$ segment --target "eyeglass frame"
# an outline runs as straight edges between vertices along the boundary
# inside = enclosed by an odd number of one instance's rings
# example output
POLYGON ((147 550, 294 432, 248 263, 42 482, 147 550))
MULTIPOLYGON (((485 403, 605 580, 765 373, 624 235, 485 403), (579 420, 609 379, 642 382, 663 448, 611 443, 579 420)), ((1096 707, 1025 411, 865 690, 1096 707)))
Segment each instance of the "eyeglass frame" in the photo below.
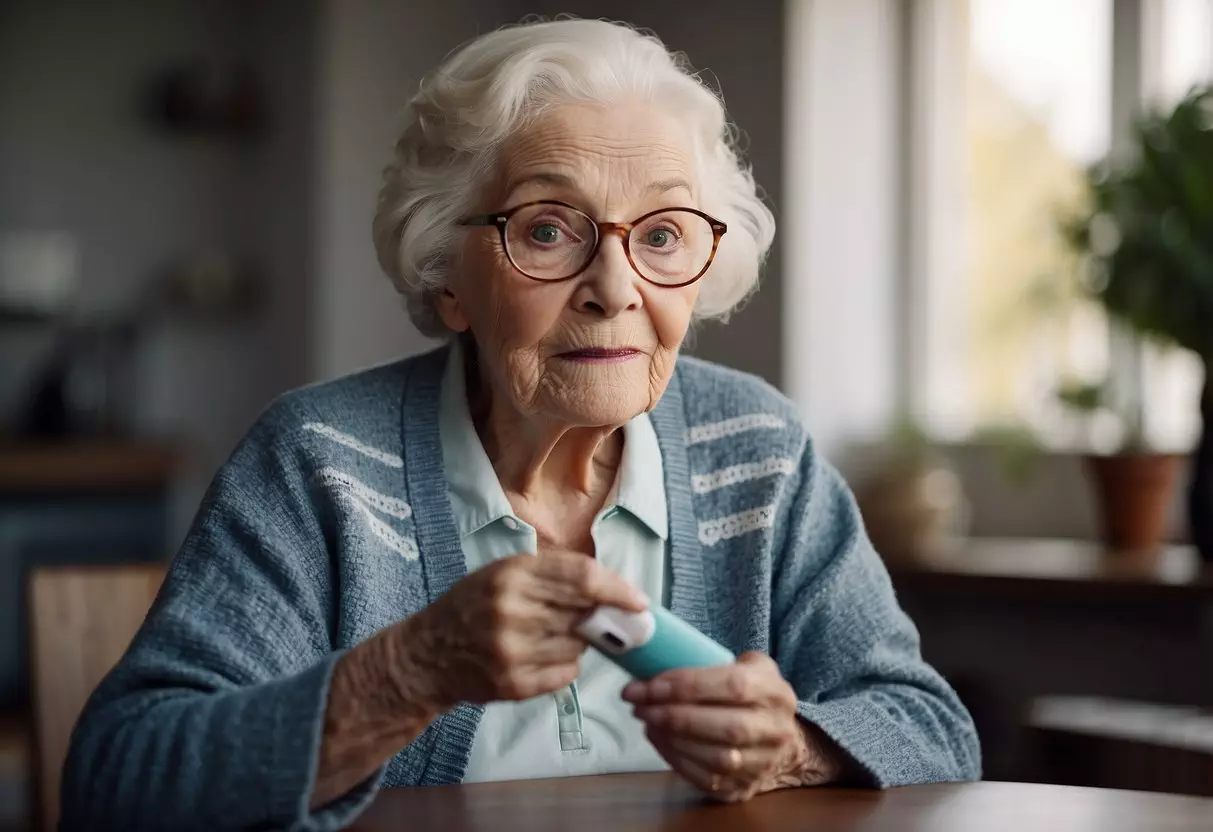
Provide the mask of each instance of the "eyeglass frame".
POLYGON ((556 200, 532 200, 503 211, 467 216, 457 221, 457 225, 464 227, 496 227, 499 233, 503 250, 512 267, 528 279, 544 283, 560 283, 577 277, 590 267, 598 254, 604 239, 611 235, 618 235, 621 239, 625 255, 634 272, 647 282, 660 288, 678 289, 693 284, 703 277, 713 262, 722 237, 728 230, 725 223, 697 209, 679 206, 656 209, 645 214, 630 222, 618 223, 596 220, 586 212, 570 204, 556 200), (506 228, 510 219, 520 211, 537 205, 552 205, 572 210, 585 217, 594 226, 596 238, 593 247, 584 263, 572 274, 558 278, 541 278, 528 273, 519 266, 510 252, 506 236, 506 228), (674 284, 658 282, 644 275, 634 262, 630 248, 630 235, 633 229, 650 217, 669 212, 684 212, 693 214, 707 221, 712 229, 713 239, 712 247, 706 262, 696 275, 680 283, 674 284))

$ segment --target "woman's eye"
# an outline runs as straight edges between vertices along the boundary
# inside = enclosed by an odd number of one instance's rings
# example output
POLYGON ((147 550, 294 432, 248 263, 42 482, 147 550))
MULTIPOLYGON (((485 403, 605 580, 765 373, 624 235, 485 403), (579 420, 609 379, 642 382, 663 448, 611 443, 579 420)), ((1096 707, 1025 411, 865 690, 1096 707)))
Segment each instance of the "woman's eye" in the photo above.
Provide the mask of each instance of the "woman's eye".
POLYGON ((674 233, 668 229, 659 228, 649 231, 646 235, 646 244, 652 247, 659 248, 666 247, 674 243, 676 240, 674 233))
POLYGON ((530 235, 532 239, 540 243, 547 244, 553 244, 560 240, 560 231, 558 227, 550 223, 544 223, 536 226, 531 230, 530 235))

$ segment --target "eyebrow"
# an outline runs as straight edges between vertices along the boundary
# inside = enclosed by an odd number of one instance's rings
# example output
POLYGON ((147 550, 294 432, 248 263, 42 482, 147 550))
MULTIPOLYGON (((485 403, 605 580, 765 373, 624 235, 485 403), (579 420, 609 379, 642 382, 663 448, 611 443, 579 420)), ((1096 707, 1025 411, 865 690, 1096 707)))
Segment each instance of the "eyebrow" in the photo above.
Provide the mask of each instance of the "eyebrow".
POLYGON ((684 178, 675 177, 651 183, 645 190, 655 195, 660 195, 672 190, 680 188, 685 190, 689 193, 693 193, 693 190, 688 182, 684 178))
MULTIPOLYGON (((582 193, 578 183, 570 177, 562 173, 547 171, 541 171, 527 174, 513 180, 508 183, 507 194, 512 194, 525 185, 536 184, 545 184, 582 193)), ((646 194, 658 196, 681 187, 689 193, 694 192, 686 179, 679 177, 673 177, 650 183, 645 189, 646 194)))
POLYGON ((513 193, 524 185, 537 184, 545 184, 573 190, 579 190, 576 182, 570 177, 561 173, 542 171, 527 174, 517 179, 510 180, 507 187, 507 193, 513 193))

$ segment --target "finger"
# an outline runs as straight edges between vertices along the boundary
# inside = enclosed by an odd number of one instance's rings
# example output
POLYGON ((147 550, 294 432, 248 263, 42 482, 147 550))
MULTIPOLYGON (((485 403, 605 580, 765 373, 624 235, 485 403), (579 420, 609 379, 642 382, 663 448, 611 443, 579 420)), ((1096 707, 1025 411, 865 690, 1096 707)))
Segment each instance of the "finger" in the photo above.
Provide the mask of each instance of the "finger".
POLYGON ((503 700, 520 701, 551 693, 564 688, 576 681, 579 675, 579 665, 576 661, 565 664, 551 665, 522 665, 511 670, 497 685, 498 696, 503 700))
POLYGON ((756 746, 741 748, 669 735, 665 743, 680 756, 691 760, 706 770, 730 778, 738 785, 748 784, 766 775, 775 765, 780 754, 778 746, 756 746))
POLYGON ((527 599, 528 610, 526 620, 519 628, 533 635, 543 638, 561 636, 572 637, 578 624, 585 618, 586 614, 584 610, 559 605, 535 597, 527 599))
POLYGON ((706 792, 719 791, 722 785, 722 777, 717 773, 701 765, 694 760, 683 755, 672 745, 670 737, 662 732, 654 730, 646 730, 646 736, 655 749, 674 770, 697 787, 706 792))
POLYGON ((562 665, 577 661, 587 648, 586 642, 582 639, 566 633, 547 635, 537 638, 521 634, 511 636, 504 650, 505 660, 511 664, 522 664, 539 666, 562 665))
POLYGON ((539 583, 540 591, 548 594, 548 601, 580 610, 601 606, 613 606, 636 612, 646 609, 649 602, 645 595, 615 572, 605 567, 592 557, 569 553, 552 553, 541 558, 538 576, 547 579, 539 583))
POLYGON ((535 569, 536 582, 533 587, 536 595, 549 603, 581 610, 601 606, 613 606, 635 612, 643 611, 650 604, 646 596, 619 575, 589 556, 564 552, 542 554, 535 569))
POLYGON ((623 690, 624 700, 635 703, 686 703, 740 705, 776 702, 795 708, 795 693, 779 673, 777 666, 768 658, 764 663, 748 657, 746 662, 707 668, 685 668, 664 673, 647 682, 633 682, 623 690))
POLYGON ((676 736, 740 748, 778 744, 787 737, 788 731, 795 729, 781 713, 757 708, 675 704, 671 705, 641 705, 634 708, 635 716, 649 727, 657 728, 676 736))
POLYGON ((741 785, 731 777, 712 770, 691 757, 684 755, 673 745, 670 737, 659 732, 646 732, 649 741, 673 770, 697 788, 716 799, 728 801, 741 790, 741 785))
MULTIPOLYGON (((532 555, 517 555, 497 562, 503 565, 492 575, 494 599, 495 629, 499 631, 510 628, 532 635, 571 634, 585 615, 584 609, 561 601, 561 589, 544 570, 550 570, 551 566, 540 568, 539 559, 532 555)), ((568 566, 570 570, 578 567, 568 566)))
POLYGON ((570 636, 585 614, 582 610, 571 609, 551 604, 537 597, 528 579, 513 579, 517 583, 512 583, 497 596, 494 605, 494 619, 491 623, 493 632, 517 632, 530 641, 553 636, 570 636))

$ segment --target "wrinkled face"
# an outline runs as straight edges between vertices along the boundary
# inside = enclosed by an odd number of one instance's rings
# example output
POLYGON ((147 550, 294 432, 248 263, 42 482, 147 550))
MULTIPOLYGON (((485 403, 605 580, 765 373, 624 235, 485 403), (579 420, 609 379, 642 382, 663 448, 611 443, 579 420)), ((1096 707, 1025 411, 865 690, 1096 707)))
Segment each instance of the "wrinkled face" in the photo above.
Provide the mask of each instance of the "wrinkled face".
MULTIPOLYGON (((438 306, 445 322, 454 331, 470 330, 477 343, 481 368, 496 402, 524 416, 575 426, 617 425, 655 406, 668 383, 698 295, 699 283, 674 289, 647 282, 630 266, 619 235, 605 235, 594 261, 576 277, 558 282, 540 282, 521 274, 506 256, 498 229, 491 227, 466 228, 461 262, 438 306)), ((556 200, 576 207, 598 221, 629 222, 660 208, 699 207, 689 140, 677 120, 644 102, 609 106, 575 105, 555 108, 503 147, 497 181, 487 190, 475 212, 503 211, 534 200, 556 200)), ((559 259, 553 248, 580 230, 567 228, 568 217, 542 210, 528 213, 526 223, 510 229, 510 250, 545 266, 559 259)), ((671 229, 657 227, 643 230, 655 262, 672 241, 671 229)))

